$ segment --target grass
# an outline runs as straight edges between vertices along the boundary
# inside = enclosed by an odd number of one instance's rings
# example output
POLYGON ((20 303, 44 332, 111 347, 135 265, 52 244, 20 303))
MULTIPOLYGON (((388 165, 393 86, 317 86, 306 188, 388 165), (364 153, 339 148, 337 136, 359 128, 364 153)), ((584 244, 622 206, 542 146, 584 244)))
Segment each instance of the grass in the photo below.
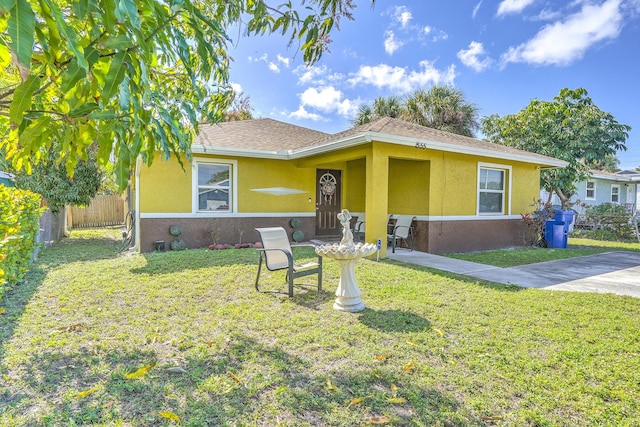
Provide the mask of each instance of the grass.
POLYGON ((570 238, 567 249, 553 249, 532 247, 516 248, 464 253, 456 253, 446 254, 448 257, 505 268, 522 265, 589 255, 606 252, 617 251, 640 251, 640 244, 636 243, 601 241, 578 238, 570 238))
MULTIPOLYGON (((560 292, 502 286, 396 262, 360 261, 356 273, 367 309, 359 313, 338 312, 332 308, 339 270, 333 261, 325 262, 325 291, 298 291, 292 299, 254 291, 257 254, 251 249, 216 251, 197 250, 148 254, 116 254, 114 236, 73 232, 72 238, 44 251, 24 282, 5 295, 0 322, 0 426, 152 426, 173 425, 204 426, 367 426, 379 421, 394 426, 640 426, 640 337, 636 331, 640 318, 640 300, 616 295, 560 292)), ((274 285, 285 282, 280 273, 269 273, 263 280, 274 285)), ((297 257, 311 257, 309 250, 297 252, 297 257)))

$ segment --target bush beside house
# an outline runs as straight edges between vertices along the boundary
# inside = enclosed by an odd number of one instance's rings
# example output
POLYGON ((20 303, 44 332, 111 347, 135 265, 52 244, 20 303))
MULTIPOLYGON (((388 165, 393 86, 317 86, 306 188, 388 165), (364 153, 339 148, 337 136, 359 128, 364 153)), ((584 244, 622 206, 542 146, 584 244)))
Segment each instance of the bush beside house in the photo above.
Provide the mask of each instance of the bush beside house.
POLYGON ((0 184, 0 300, 5 290, 21 280, 31 264, 32 256, 36 243, 36 237, 39 230, 39 220, 42 213, 40 196, 30 191, 6 187, 0 184))

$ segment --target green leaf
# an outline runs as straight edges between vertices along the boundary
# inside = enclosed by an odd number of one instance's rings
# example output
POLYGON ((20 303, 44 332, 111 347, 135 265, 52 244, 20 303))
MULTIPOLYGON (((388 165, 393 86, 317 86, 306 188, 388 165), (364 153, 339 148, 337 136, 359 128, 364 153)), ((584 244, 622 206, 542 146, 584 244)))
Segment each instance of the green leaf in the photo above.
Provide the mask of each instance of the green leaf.
POLYGON ((74 0, 72 6, 73 10, 78 17, 79 19, 83 20, 87 17, 86 16, 88 9, 88 0, 74 0))
POLYGON ((10 107, 10 119, 12 123, 18 125, 22 122, 24 113, 31 105, 33 93, 40 87, 41 80, 39 76, 31 75, 26 81, 17 87, 10 107))
POLYGON ((82 48, 77 39, 75 30, 71 26, 67 24, 66 20, 59 7, 50 0, 43 0, 43 3, 49 7, 56 25, 61 35, 67 40, 67 46, 76 57, 80 67, 88 71, 89 67, 82 48))
POLYGON ((138 10, 136 5, 133 0, 119 0, 116 11, 115 10, 116 15, 123 24, 126 18, 132 26, 137 29, 140 29, 140 19, 138 15, 138 10))
POLYGON ((29 146, 33 152, 38 146, 43 139, 43 135, 47 133, 47 130, 52 120, 50 116, 41 116, 35 120, 28 126, 21 133, 19 138, 20 144, 26 147, 29 146))
POLYGON ((129 85, 129 77, 125 76, 119 88, 119 98, 118 100, 120 108, 125 111, 129 111, 130 105, 130 99, 131 95, 129 85))
POLYGON ((116 181, 121 188, 126 187, 126 183, 128 182, 130 173, 130 157, 128 149, 126 145, 120 142, 118 153, 117 160, 115 168, 116 181))
POLYGON ((16 0, 10 11, 8 23, 8 33, 11 38, 11 48, 16 55, 20 63, 29 69, 31 64, 31 59, 33 51, 35 24, 35 15, 30 5, 27 0, 16 0))
POLYGON ((106 77, 102 94, 103 106, 107 103, 116 92, 125 75, 126 64, 124 63, 127 53, 123 51, 116 54, 113 58, 106 77))
POLYGON ((8 13, 10 11, 14 4, 14 0, 0 0, 0 15, 8 13))
POLYGON ((79 106, 73 109, 69 112, 69 116, 72 117, 77 117, 86 115, 90 113, 99 108, 98 104, 94 103, 90 103, 89 102, 81 104, 79 106))
POLYGON ((117 50, 125 49, 133 46, 133 42, 128 35, 120 35, 115 37, 109 38, 102 42, 101 45, 106 48, 117 50))
POLYGON ((93 111, 86 116, 90 119, 97 120, 112 120, 116 118, 118 116, 112 111, 107 110, 105 111, 93 111))
POLYGON ((103 17, 103 22, 105 29, 107 33, 113 33, 114 28, 116 23, 116 6, 114 0, 103 0, 101 3, 101 8, 104 12, 103 17))
POLYGON ((77 59, 73 58, 70 63, 67 69, 64 73, 62 77, 62 81, 61 88, 63 92, 67 92, 80 80, 86 76, 86 71, 78 66, 77 59))

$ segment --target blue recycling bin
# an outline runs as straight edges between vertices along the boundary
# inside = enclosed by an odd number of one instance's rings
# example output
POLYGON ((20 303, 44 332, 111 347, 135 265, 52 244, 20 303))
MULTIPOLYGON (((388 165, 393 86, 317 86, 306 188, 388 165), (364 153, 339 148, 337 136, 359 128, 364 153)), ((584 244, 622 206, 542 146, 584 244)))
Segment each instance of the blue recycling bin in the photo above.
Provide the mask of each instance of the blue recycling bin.
POLYGON ((568 233, 569 229, 570 226, 574 219, 575 213, 575 211, 571 210, 560 210, 560 209, 555 211, 554 219, 557 221, 563 222, 565 223, 564 227, 566 232, 568 233))
POLYGON ((545 224, 544 237, 547 243, 547 248, 567 248, 568 234, 568 227, 564 221, 558 221, 554 219, 549 219, 545 224))

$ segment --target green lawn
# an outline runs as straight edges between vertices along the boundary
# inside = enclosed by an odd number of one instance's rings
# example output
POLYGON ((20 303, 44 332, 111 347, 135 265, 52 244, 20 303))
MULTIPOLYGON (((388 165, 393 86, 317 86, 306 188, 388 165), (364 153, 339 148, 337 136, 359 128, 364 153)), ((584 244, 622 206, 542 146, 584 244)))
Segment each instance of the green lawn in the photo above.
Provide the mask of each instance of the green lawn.
MULTIPOLYGON (((24 282, 5 295, 0 316, 0 426, 71 426, 76 425, 135 426, 177 425, 196 426, 367 426, 377 422, 395 426, 640 426, 640 335, 640 300, 608 294, 587 294, 507 287, 395 262, 360 261, 356 273, 367 309, 359 313, 338 312, 332 308, 339 270, 333 261, 325 261, 325 292, 299 292, 292 299, 256 292, 253 287, 257 263, 256 251, 249 249, 218 251, 195 250, 150 254, 116 254, 115 242, 97 233, 74 232, 71 239, 43 252, 24 282)), ((272 272, 265 282, 280 283, 285 276, 272 272)), ((311 257, 309 250, 296 253, 300 257, 311 257)))
POLYGON ((588 255, 606 252, 623 250, 624 251, 640 251, 640 244, 636 243, 613 242, 574 238, 570 238, 567 249, 554 249, 530 247, 463 253, 458 253, 446 254, 448 257, 506 268, 515 266, 588 255))

